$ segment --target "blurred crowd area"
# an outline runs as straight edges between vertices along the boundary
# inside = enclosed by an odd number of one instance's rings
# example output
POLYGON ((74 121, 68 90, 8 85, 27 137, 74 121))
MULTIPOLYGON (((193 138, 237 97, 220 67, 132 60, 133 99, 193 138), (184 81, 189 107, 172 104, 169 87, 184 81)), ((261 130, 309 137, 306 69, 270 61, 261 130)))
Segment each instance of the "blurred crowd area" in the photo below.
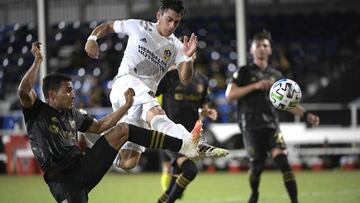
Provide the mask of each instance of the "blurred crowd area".
MULTIPOLYGON (((347 103, 359 98, 360 93, 357 89, 357 81, 360 76, 360 70, 358 66, 360 62, 360 23, 355 23, 356 19, 360 19, 360 12, 354 11, 333 11, 324 13, 317 12, 302 14, 254 15, 247 16, 246 23, 248 39, 255 33, 264 29, 271 32, 274 41, 273 50, 272 65, 280 70, 284 75, 297 81, 303 90, 303 102, 332 102, 347 103)), ((110 107, 109 94, 113 78, 116 74, 126 46, 127 36, 114 34, 98 40, 101 54, 98 60, 89 59, 84 50, 86 40, 93 28, 102 23, 101 21, 83 22, 66 22, 62 21, 48 26, 47 39, 48 72, 62 72, 72 76, 77 96, 76 102, 78 107, 84 108, 101 107, 110 107)), ((230 104, 226 101, 224 93, 227 84, 233 73, 237 68, 237 58, 235 16, 214 16, 210 17, 188 17, 183 20, 176 32, 176 36, 188 36, 193 32, 198 35, 199 46, 195 68, 199 69, 210 78, 211 98, 220 113, 220 122, 230 122, 235 120, 235 104, 230 104)), ((32 64, 33 58, 30 51, 31 43, 37 40, 37 26, 31 24, 22 24, 0 25, 0 99, 4 100, 9 95, 15 92, 21 77, 32 64)), ((19 109, 18 103, 14 100, 9 110, 19 109)), ((152 22, 156 19, 147 19, 152 22)))

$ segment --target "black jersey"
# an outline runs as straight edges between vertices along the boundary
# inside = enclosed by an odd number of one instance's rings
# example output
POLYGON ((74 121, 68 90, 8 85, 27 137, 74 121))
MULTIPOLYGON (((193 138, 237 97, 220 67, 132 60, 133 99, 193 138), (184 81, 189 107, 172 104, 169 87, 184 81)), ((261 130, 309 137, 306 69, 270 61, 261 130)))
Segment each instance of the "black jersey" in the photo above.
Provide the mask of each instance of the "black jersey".
POLYGON ((170 119, 176 123, 181 123, 187 130, 191 131, 195 123, 198 118, 198 108, 201 108, 203 104, 208 103, 208 78, 204 75, 195 70, 195 72, 191 84, 185 86, 181 84, 177 70, 172 70, 167 73, 161 81, 157 91, 157 95, 163 94, 163 108, 170 119))
MULTIPOLYGON (((262 129, 267 128, 274 129, 278 128, 278 115, 269 98, 269 90, 259 90, 252 92, 245 96, 238 99, 238 114, 239 118, 240 126, 242 130, 247 130, 262 129)), ((245 86, 249 84, 254 83, 262 79, 266 79, 274 81, 274 82, 282 77, 281 73, 270 66, 262 71, 258 66, 254 64, 249 64, 251 65, 242 66, 234 73, 231 81, 240 87, 245 86)))
POLYGON ((72 164, 77 157, 81 154, 80 150, 77 144, 77 131, 85 132, 92 123, 94 119, 85 115, 84 115, 75 109, 60 112, 38 99, 36 99, 34 105, 30 108, 23 108, 23 112, 27 130, 32 150, 46 176, 51 176, 72 164))

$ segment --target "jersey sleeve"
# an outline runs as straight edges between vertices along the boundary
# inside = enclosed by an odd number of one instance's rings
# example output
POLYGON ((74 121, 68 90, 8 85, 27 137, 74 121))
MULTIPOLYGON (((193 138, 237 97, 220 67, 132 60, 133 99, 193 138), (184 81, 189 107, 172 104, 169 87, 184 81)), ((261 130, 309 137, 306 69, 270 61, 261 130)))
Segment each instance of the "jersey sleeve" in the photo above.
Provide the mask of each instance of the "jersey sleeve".
POLYGON ((244 86, 244 83, 243 78, 245 77, 246 73, 245 66, 238 68, 233 74, 231 79, 230 82, 231 83, 233 83, 237 85, 238 86, 244 86))
POLYGON ((113 28, 116 33, 119 33, 129 35, 131 32, 132 31, 137 28, 140 21, 138 20, 133 19, 129 19, 127 20, 118 20, 114 21, 113 28))
POLYGON ((77 125, 78 127, 78 131, 82 132, 86 132, 89 127, 90 127, 94 120, 94 119, 87 114, 83 114, 79 112, 80 111, 74 109, 75 116, 77 125))
POLYGON ((39 99, 37 97, 32 107, 28 108, 26 108, 22 106, 22 110, 24 115, 25 122, 29 121, 35 114, 36 116, 39 111, 40 113, 40 109, 43 104, 43 102, 39 99))

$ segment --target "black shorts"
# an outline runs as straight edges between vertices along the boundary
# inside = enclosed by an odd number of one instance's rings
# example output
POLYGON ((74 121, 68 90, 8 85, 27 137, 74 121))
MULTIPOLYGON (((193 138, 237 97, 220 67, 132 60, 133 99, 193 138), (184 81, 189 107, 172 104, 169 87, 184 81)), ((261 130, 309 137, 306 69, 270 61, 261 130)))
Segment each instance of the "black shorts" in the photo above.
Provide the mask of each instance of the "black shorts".
POLYGON ((248 155, 250 159, 250 161, 255 160, 263 160, 267 157, 267 153, 271 151, 271 149, 278 148, 282 149, 286 149, 286 145, 284 141, 283 137, 280 131, 275 129, 263 129, 259 130, 251 130, 242 132, 243 137, 243 141, 248 155))
POLYGON ((57 202, 61 202, 66 199, 69 202, 87 202, 87 195, 100 181, 106 173, 111 166, 118 152, 107 143, 105 137, 101 136, 93 146, 91 149, 89 149, 85 155, 83 155, 70 166, 53 177, 45 179, 51 191, 57 202))

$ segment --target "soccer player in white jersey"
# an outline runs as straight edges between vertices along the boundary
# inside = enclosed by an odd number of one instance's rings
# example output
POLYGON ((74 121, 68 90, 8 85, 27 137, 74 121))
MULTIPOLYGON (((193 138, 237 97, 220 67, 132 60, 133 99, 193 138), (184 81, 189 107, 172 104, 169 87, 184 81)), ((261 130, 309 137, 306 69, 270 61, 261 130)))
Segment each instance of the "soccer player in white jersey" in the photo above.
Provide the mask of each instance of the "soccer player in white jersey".
MULTIPOLYGON (((193 33, 190 37, 184 36, 183 43, 173 35, 185 13, 182 1, 178 0, 162 0, 161 5, 156 14, 157 19, 156 23, 136 19, 118 20, 101 24, 94 29, 89 37, 85 46, 85 50, 89 57, 97 59, 99 55, 99 47, 96 40, 111 33, 119 33, 129 35, 127 46, 117 74, 114 79, 112 89, 110 95, 110 99, 114 110, 118 109, 125 101, 123 94, 130 86, 135 90, 134 104, 127 115, 123 117, 122 121, 142 127, 151 128, 178 138, 182 138, 192 136, 194 143, 199 141, 202 125, 199 121, 195 126, 191 135, 182 125, 176 124, 169 119, 154 97, 159 83, 161 79, 166 73, 172 64, 176 64, 181 81, 185 84, 189 84, 192 79, 193 70, 191 59, 197 48, 198 42, 197 36, 193 33)), ((129 142, 124 145, 120 151, 120 159, 116 165, 121 168, 128 170, 136 166, 145 148, 129 142)), ((212 147, 205 152, 199 153, 199 156, 221 157, 226 156, 229 152, 224 149, 212 147)), ((154 140, 154 142, 161 142, 161 140, 154 140)))

